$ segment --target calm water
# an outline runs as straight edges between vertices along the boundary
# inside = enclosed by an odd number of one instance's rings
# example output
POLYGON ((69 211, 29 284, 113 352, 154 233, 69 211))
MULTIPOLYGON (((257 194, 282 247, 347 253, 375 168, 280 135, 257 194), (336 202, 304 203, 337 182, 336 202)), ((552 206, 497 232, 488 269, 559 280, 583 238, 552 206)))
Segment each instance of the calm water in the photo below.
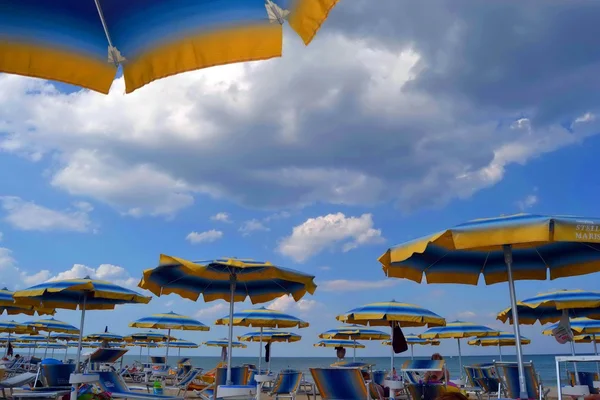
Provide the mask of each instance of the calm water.
MULTIPOLYGON (((271 369, 277 371, 282 369, 291 368, 308 372, 309 367, 326 367, 335 362, 336 358, 318 357, 272 357, 271 364, 271 369)), ((545 385, 550 386, 556 386, 556 379, 554 355, 526 355, 524 361, 533 361, 537 372, 540 374, 545 385)), ((219 361, 220 357, 213 357, 195 356, 190 358, 193 365, 205 369, 212 369, 219 361)), ((365 361, 376 365, 376 369, 390 370, 390 358, 382 357, 367 358, 363 357, 357 357, 357 361, 365 361)), ((463 365, 468 365, 489 362, 498 359, 491 356, 463 356, 463 365)), ((459 358, 456 356, 451 358, 446 358, 446 364, 453 379, 459 376, 459 358)), ((234 365, 241 365, 247 363, 257 364, 257 357, 234 357, 234 365)), ((594 363, 580 363, 577 368, 581 371, 594 371, 596 367, 594 363)), ((126 355, 124 358, 124 364, 131 364, 136 360, 140 360, 139 355, 126 355)), ((395 360, 395 366, 401 366, 404 361, 409 359, 404 357, 397 357, 395 360)), ((504 356, 503 361, 517 361, 514 356, 504 356)), ((169 357, 171 365, 176 364, 178 357, 169 357)), ((564 379, 565 374, 561 372, 561 375, 564 379)), ((147 361, 144 356, 142 362, 147 361)), ((564 372, 564 363, 561 364, 564 372)), ((351 360, 351 357, 346 359, 351 360)))

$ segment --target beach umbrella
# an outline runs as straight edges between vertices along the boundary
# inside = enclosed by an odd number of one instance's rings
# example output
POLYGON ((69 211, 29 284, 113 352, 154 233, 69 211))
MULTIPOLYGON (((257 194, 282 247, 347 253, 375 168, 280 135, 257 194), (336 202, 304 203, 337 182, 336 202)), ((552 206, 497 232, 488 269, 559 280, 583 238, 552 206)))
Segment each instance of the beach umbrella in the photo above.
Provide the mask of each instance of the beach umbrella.
POLYGON ((521 214, 476 220, 390 248, 379 259, 386 276, 409 279, 421 283, 424 274, 428 283, 459 283, 477 285, 480 275, 484 276, 486 284, 508 282, 511 307, 515 314, 514 332, 517 339, 516 346, 519 372, 520 398, 526 398, 527 394, 520 341, 519 318, 514 284, 514 280, 546 280, 549 271, 550 279, 587 274, 600 271, 600 254, 598 250, 600 223, 598 219, 564 216, 549 216, 521 214))
POLYGON ((499 336, 500 332, 483 325, 461 321, 453 321, 441 327, 434 327, 429 329, 420 335, 421 338, 426 339, 456 339, 457 341, 459 358, 460 374, 461 380, 463 377, 463 369, 460 338, 480 337, 499 336))
MULTIPOLYGON (((337 339, 360 340, 386 340, 392 337, 388 334, 365 326, 353 325, 348 325, 332 329, 319 334, 319 338, 328 339, 337 339)), ((354 348, 353 355, 353 361, 356 361, 356 348, 354 348)))
POLYGON ((167 334, 165 363, 168 364, 169 346, 171 330, 200 331, 208 331, 211 329, 202 323, 189 317, 171 312, 167 313, 161 314, 154 314, 150 316, 142 318, 129 324, 130 327, 139 328, 161 329, 165 329, 169 332, 167 334))
POLYGON ((64 341, 66 345, 63 361, 66 362, 68 350, 68 347, 75 347, 79 337, 79 334, 62 333, 58 332, 54 332, 49 336, 54 340, 64 341))
MULTIPOLYGON (((35 328, 30 327, 26 325, 12 321, 0 321, 0 332, 4 333, 8 333, 8 337, 10 341, 11 335, 12 334, 36 333, 35 328)), ((8 345, 5 349, 5 357, 8 352, 8 345)))
POLYGON ((121 335, 109 332, 100 332, 102 333, 97 333, 86 335, 83 340, 85 341, 114 342, 122 342, 126 339, 121 335))
MULTIPOLYGON (((220 347, 222 350, 222 361, 226 361, 228 352, 227 351, 230 342, 226 337, 221 339, 204 342, 203 344, 210 347, 220 347)), ((231 341, 231 348, 246 348, 247 346, 243 343, 235 341, 231 341)))
MULTIPOLYGON (((386 302, 371 303, 351 310, 343 314, 337 316, 336 319, 344 323, 371 326, 391 326, 391 339, 394 343, 394 329, 396 326, 403 327, 442 326, 446 324, 446 320, 442 317, 429 310, 413 304, 392 301, 386 302)), ((391 363, 390 376, 394 368, 394 350, 392 345, 391 354, 391 363)))
MULTIPOLYGON (((259 342, 261 348, 263 342, 267 342, 270 350, 273 342, 288 343, 292 343, 301 340, 301 335, 291 332, 281 331, 270 329, 265 330, 261 328, 259 331, 249 332, 243 335, 237 337, 239 341, 246 342, 259 342)), ((270 372, 270 363, 271 358, 269 356, 268 365, 268 369, 270 372)), ((259 364, 259 372, 260 370, 260 362, 259 364)), ((262 357, 262 354, 259 355, 262 357)))
POLYGON ((16 315, 23 314, 32 316, 36 314, 36 313, 41 316, 44 315, 54 315, 56 310, 45 308, 36 307, 29 305, 17 305, 14 301, 13 296, 14 292, 9 290, 5 287, 0 290, 0 314, 5 313, 9 315, 16 315))
MULTIPOLYGON (((233 324, 234 302, 241 302, 248 298, 255 304, 267 302, 288 294, 296 301, 300 300, 307 292, 313 294, 316 289, 314 281, 314 276, 275 266, 270 263, 244 259, 231 258, 192 262, 179 258, 161 255, 158 267, 144 271, 142 280, 139 286, 150 291, 158 296, 174 293, 195 301, 202 295, 205 302, 222 299, 229 302, 229 340, 233 340, 233 324)), ((228 351, 226 384, 231 384, 231 345, 228 351)))
POLYGON ((152 348, 156 348, 160 347, 160 346, 159 342, 150 341, 146 341, 140 340, 141 341, 137 341, 125 342, 126 346, 133 347, 139 347, 140 349, 140 360, 142 356, 142 349, 145 348, 147 349, 147 362, 151 361, 150 360, 150 349, 152 348))
MULTIPOLYGON (((407 343, 411 349, 411 359, 414 359, 414 345, 429 345, 436 346, 440 345, 440 340, 435 340, 421 339, 418 335, 414 334, 406 334, 405 339, 407 343)), ((387 346, 391 346, 391 340, 383 340, 382 344, 387 346)))
POLYGON ((193 342, 184 340, 177 339, 173 341, 170 341, 170 346, 178 349, 178 357, 180 357, 182 348, 197 348, 200 346, 199 345, 193 342))
MULTIPOLYGON (((76 361, 76 372, 80 372, 81 347, 86 310, 109 310, 114 309, 116 305, 135 303, 147 304, 151 298, 141 295, 134 291, 106 281, 92 279, 86 277, 82 279, 71 279, 51 281, 36 285, 27 289, 16 291, 13 296, 17 304, 21 304, 55 308, 76 310, 78 307, 81 311, 80 332, 76 361)), ((71 393, 71 400, 77 400, 77 389, 74 385, 71 393)))
POLYGON ((48 338, 42 335, 33 334, 31 335, 23 335, 18 337, 18 341, 21 342, 30 343, 32 347, 27 347, 33 349, 33 353, 32 356, 35 356, 35 351, 41 342, 49 341, 48 340, 48 338))
POLYGON ((175 340, 175 338, 167 335, 160 332, 146 331, 148 332, 136 332, 124 337, 125 342, 165 342, 168 340, 175 340))
MULTIPOLYGON (((65 322, 51 318, 49 319, 43 319, 27 322, 26 325, 32 327, 38 331, 43 331, 47 332, 47 343, 49 343, 51 338, 50 334, 53 332, 68 333, 79 333, 79 329, 65 322)), ((48 347, 44 347, 44 359, 47 355, 48 347)))
POLYGON ((239 62, 261 60, 282 56, 283 25, 286 20, 306 44, 310 42, 338 0, 306 0, 202 1, 165 0, 123 2, 118 0, 34 0, 30 1, 6 0, 3 4, 0 26, 0 35, 3 39, 0 45, 0 72, 55 80, 107 93, 121 66, 127 94, 154 80, 192 70, 239 62))
MULTIPOLYGON (((502 352, 501 348, 505 346, 516 346, 516 338, 513 333, 505 332, 500 332, 499 336, 491 337, 487 337, 479 338, 468 341, 468 344, 474 346, 497 346, 499 353, 500 361, 502 361, 502 352)), ((527 345, 531 343, 531 340, 521 336, 521 345, 527 345)))
MULTIPOLYGON (((291 315, 282 312, 277 310, 272 310, 261 307, 259 308, 240 311, 233 314, 232 323, 233 326, 238 326, 260 328, 260 333, 265 328, 290 328, 294 327, 301 328, 309 327, 309 323, 291 315)), ((215 321, 215 325, 230 325, 230 317, 226 316, 215 321)), ((262 340, 259 340, 259 359, 258 370, 261 374, 262 348, 262 340)))
POLYGON ((314 344, 314 347, 337 348, 336 349, 341 347, 344 348, 350 348, 354 349, 359 348, 365 348, 365 345, 353 340, 337 339, 324 339, 314 344))

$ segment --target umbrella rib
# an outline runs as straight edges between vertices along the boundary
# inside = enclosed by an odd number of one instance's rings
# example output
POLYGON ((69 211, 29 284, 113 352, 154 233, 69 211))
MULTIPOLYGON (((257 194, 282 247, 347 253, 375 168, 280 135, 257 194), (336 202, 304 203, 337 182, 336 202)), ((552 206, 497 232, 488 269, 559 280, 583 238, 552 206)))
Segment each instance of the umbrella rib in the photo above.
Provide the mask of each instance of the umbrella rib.
POLYGON ((487 264, 487 262, 489 258, 490 252, 488 251, 486 255, 486 257, 483 264, 479 275, 484 274, 484 271, 487 264))
POLYGON ((585 243, 585 241, 583 244, 588 247, 596 251, 600 252, 600 249, 597 248, 593 246, 589 243, 585 243))

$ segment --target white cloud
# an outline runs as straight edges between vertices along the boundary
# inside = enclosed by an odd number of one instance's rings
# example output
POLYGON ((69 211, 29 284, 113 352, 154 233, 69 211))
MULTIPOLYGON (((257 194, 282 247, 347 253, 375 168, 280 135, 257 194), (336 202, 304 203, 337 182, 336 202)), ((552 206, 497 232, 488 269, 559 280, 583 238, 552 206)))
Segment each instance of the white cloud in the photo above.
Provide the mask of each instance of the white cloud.
POLYGON ((199 310, 195 313, 195 317, 200 318, 212 318, 214 317, 219 318, 229 312, 229 305, 224 302, 219 302, 213 305, 199 310))
POLYGON ((245 221, 239 229, 239 232, 241 232, 243 236, 247 236, 251 234, 252 232, 261 231, 269 231, 271 230, 260 221, 256 219, 252 219, 252 220, 245 221))
POLYGON ((302 298, 297 303, 293 297, 288 295, 284 295, 276 299, 267 305, 268 309, 291 313, 297 312, 305 315, 320 305, 320 303, 315 300, 302 298))
POLYGON ((46 280, 53 281, 67 279, 83 278, 87 276, 93 279, 97 279, 109 281, 118 285, 131 288, 136 290, 140 290, 137 286, 140 278, 132 277, 126 269, 120 266, 109 264, 100 264, 97 269, 81 264, 74 264, 72 268, 58 273, 46 280))
POLYGON ((19 268, 11 250, 7 248, 0 247, 0 281, 1 285, 13 290, 19 289, 37 284, 46 281, 51 275, 48 270, 39 270, 38 272, 31 274, 19 268))
POLYGON ((3 239, 3 234, 4 233, 0 232, 0 243, 3 239))
POLYGON ((297 261, 302 262, 328 248, 341 247, 342 251, 346 252, 362 245, 380 243, 384 240, 381 235, 381 230, 375 228, 371 214, 364 214, 359 217, 346 217, 342 212, 308 219, 303 223, 293 228, 292 234, 280 241, 278 248, 279 252, 297 261))
POLYGON ((186 236, 186 240, 193 244, 206 243, 213 242, 222 238, 224 232, 212 229, 208 231, 202 232, 197 232, 193 231, 186 236))
POLYGON ((517 202, 516 204, 519 209, 519 210, 524 211, 532 207, 538 203, 539 199, 537 195, 535 194, 529 194, 522 199, 518 201, 517 202))
POLYGON ((2 207, 7 213, 5 220, 15 228, 20 230, 33 231, 64 231, 85 232, 90 231, 92 225, 88 213, 93 209, 89 203, 76 203, 75 208, 59 211, 41 206, 33 202, 29 202, 15 196, 2 196, 0 200, 2 203, 2 207))
POLYGON ((287 211, 283 211, 275 213, 274 213, 264 218, 263 221, 266 223, 277 220, 285 219, 290 217, 291 213, 287 211))
POLYGON ((477 316, 477 315, 475 312, 471 311, 463 311, 456 314, 459 319, 471 319, 477 316))
POLYGON ((224 212, 220 212, 215 215, 210 217, 211 220, 216 221, 227 223, 231 223, 234 221, 231 221, 230 216, 228 213, 224 212))
POLYGON ((321 282, 318 284, 320 290, 332 292, 346 292, 362 290, 367 290, 388 288, 397 285, 400 281, 396 279, 390 279, 374 281, 359 281, 341 279, 337 280, 333 280, 321 282))

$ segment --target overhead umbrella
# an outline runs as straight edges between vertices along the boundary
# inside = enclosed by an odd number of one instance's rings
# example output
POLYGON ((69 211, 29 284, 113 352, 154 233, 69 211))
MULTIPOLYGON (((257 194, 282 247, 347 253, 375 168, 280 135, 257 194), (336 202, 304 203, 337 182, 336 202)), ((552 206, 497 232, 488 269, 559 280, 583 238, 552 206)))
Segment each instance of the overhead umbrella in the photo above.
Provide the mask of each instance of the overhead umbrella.
MULTIPOLYGON (((79 329, 65 322, 52 318, 48 319, 43 319, 27 322, 26 324, 34 328, 38 331, 43 331, 47 332, 47 343, 50 343, 51 336, 49 335, 53 332, 68 333, 79 333, 79 329)), ((44 359, 47 355, 48 347, 45 347, 44 354, 44 359)))
MULTIPOLYGON (((314 276, 275 266, 268 262, 232 258, 193 262, 179 258, 161 255, 159 266, 153 269, 144 271, 142 280, 139 286, 150 291, 158 296, 175 293, 181 296, 195 301, 202 295, 205 302, 221 299, 230 302, 229 322, 229 340, 233 340, 233 324, 234 302, 243 301, 249 297, 253 304, 271 301, 284 295, 291 295, 295 301, 300 300, 307 292, 313 294, 316 289, 314 281, 314 276)), ((229 346, 226 384, 231 384, 231 346, 229 346)))
POLYGON ((237 62, 261 60, 280 56, 282 52, 283 24, 286 19, 307 45, 338 0, 203 1, 163 0, 123 2, 118 0, 57 0, 50 2, 43 0, 8 0, 3 2, 3 10, 0 21, 0 36, 4 38, 0 45, 0 72, 4 72, 60 81, 107 93, 116 74, 118 66, 122 67, 127 93, 157 79, 187 71, 237 62))
MULTIPOLYGON (((414 359, 414 345, 429 345, 436 346, 440 345, 440 341, 436 340, 422 339, 418 335, 414 334, 405 334, 404 336, 407 343, 411 349, 411 359, 414 359)), ((392 345, 391 340, 385 340, 381 343, 384 345, 390 346, 392 345)))
MULTIPOLYGON (((26 289, 15 292, 13 296, 17 304, 21 304, 74 310, 78 308, 81 310, 80 334, 76 360, 76 372, 80 372, 81 347, 86 310, 109 310, 114 309, 116 305, 134 303, 148 304, 151 298, 141 295, 134 291, 106 281, 92 279, 86 277, 82 279, 70 279, 46 282, 26 289)), ((77 400, 77 389, 74 385, 71 393, 71 400, 77 400)))
POLYGON ((183 315, 177 314, 173 312, 161 314, 154 314, 150 316, 142 318, 129 324, 130 327, 139 328, 161 329, 165 329, 168 331, 167 335, 165 364, 168 365, 169 346, 171 330, 202 331, 208 331, 211 329, 199 321, 183 315))
POLYGON ((121 335, 109 332, 100 332, 102 333, 97 333, 86 335, 84 338, 85 341, 96 341, 103 342, 101 341, 114 342, 120 342, 124 341, 124 337, 121 335))
MULTIPOLYGON (((391 336, 392 344, 394 341, 394 329, 396 326, 403 327, 442 326, 446 324, 446 320, 442 317, 429 310, 413 304, 393 301, 385 302, 371 303, 351 310, 343 314, 337 316, 336 319, 344 323, 374 326, 391 326, 391 336)), ((394 346, 391 346, 391 363, 390 376, 394 368, 394 346)))
POLYGON ((182 355, 181 354, 181 349, 184 348, 198 348, 199 346, 198 344, 190 341, 175 339, 177 340, 171 341, 170 342, 170 346, 178 349, 178 356, 182 355))
POLYGON ((596 233, 600 228, 600 219, 565 216, 549 216, 520 214, 511 216, 476 220, 390 248, 379 258, 386 276, 409 279, 421 283, 424 274, 428 283, 459 283, 476 285, 480 275, 484 276, 486 284, 508 282, 511 306, 515 313, 514 331, 518 340, 516 345, 520 383, 520 398, 526 398, 527 392, 520 342, 519 322, 514 284, 514 280, 545 280, 549 269, 550 279, 587 274, 600 271, 600 253, 599 248, 600 236, 596 233))
POLYGON ((51 309, 36 307, 29 305, 17 305, 14 301, 13 296, 14 292, 9 290, 5 287, 0 290, 0 314, 5 313, 9 315, 14 315, 23 314, 32 316, 37 313, 39 315, 54 315, 56 310, 51 309))
MULTIPOLYGON (((319 338, 328 339, 337 339, 360 340, 385 340, 391 338, 390 334, 385 333, 368 327, 356 325, 348 325, 332 329, 319 334, 319 338)), ((356 348, 354 348, 353 357, 354 362, 356 359, 356 348)))
MULTIPOLYGON (((14 321, 0 321, 0 332, 4 333, 8 333, 8 340, 10 340, 12 334, 17 334, 34 333, 38 332, 34 328, 14 321)), ((8 345, 5 350, 5 356, 8 352, 8 345)))
MULTIPOLYGON (((265 328, 293 328, 291 327, 303 328, 308 327, 309 323, 302 320, 296 317, 277 310, 272 310, 261 307, 259 308, 240 311, 233 314, 233 326, 239 326, 260 328, 260 333, 265 328)), ((230 317, 226 316, 215 321, 215 325, 230 325, 230 317)), ((262 340, 259 340, 259 359, 258 370, 260 375, 262 372, 261 366, 262 360, 262 340)))
POLYGON ((172 340, 176 339, 160 332, 147 331, 149 332, 136 332, 124 337, 124 340, 128 342, 165 342, 168 340, 172 340))
MULTIPOLYGON (((600 318, 600 292, 587 291, 574 289, 576 290, 559 290, 546 293, 542 293, 530 298, 520 301, 517 305, 517 311, 522 310, 523 314, 528 316, 526 319, 520 319, 520 323, 532 325, 538 321, 542 324, 550 322, 563 321, 566 326, 570 325, 570 317, 580 317, 584 316, 592 318, 600 318)), ((497 319, 506 322, 514 323, 513 313, 511 309, 506 309, 498 314, 497 319)), ((569 340, 572 355, 575 356, 575 349, 573 340, 569 340)), ((574 362, 574 370, 578 369, 574 362)), ((576 374, 576 381, 580 377, 576 374)))
MULTIPOLYGON (((292 332, 282 331, 271 329, 264 330, 262 327, 259 331, 249 332, 243 335, 237 337, 239 341, 246 342, 260 342, 259 347, 262 347, 263 342, 267 343, 269 349, 268 366, 268 371, 271 371, 270 364, 271 359, 270 356, 270 348, 272 344, 276 342, 281 343, 293 343, 301 340, 302 336, 292 332)), ((262 358, 262 353, 259 353, 259 366, 258 370, 261 371, 260 362, 260 358, 262 358)))
POLYGON ((33 349, 33 355, 31 356, 35 356, 35 351, 38 346, 39 348, 39 344, 48 340, 48 338, 42 335, 39 335, 34 334, 30 335, 23 335, 18 337, 18 341, 21 342, 30 343, 32 347, 28 347, 33 349))
POLYGON ((350 348, 354 349, 359 348, 365 348, 365 345, 353 340, 337 339, 324 339, 314 344, 314 347, 318 347, 335 348, 335 349, 342 348, 350 348))
POLYGON ((499 336, 500 332, 483 325, 461 321, 453 321, 441 327, 434 327, 429 329, 420 335, 421 338, 426 339, 457 339, 458 351, 459 356, 460 374, 461 380, 463 376, 463 369, 460 339, 472 337, 478 337, 499 336))
POLYGON ((66 345, 63 361, 66 362, 67 359, 68 347, 75 347, 77 346, 72 343, 75 342, 76 344, 79 338, 79 334, 63 333, 57 332, 55 332, 50 335, 51 339, 55 340, 64 341, 66 345))
MULTIPOLYGON (((516 346, 516 338, 513 333, 505 332, 500 332, 499 336, 491 337, 487 337, 479 338, 468 341, 468 345, 479 346, 497 346, 499 353, 500 361, 502 361, 502 352, 501 348, 507 346, 516 346)), ((531 343, 531 340, 521 336, 521 345, 527 345, 531 343)))

